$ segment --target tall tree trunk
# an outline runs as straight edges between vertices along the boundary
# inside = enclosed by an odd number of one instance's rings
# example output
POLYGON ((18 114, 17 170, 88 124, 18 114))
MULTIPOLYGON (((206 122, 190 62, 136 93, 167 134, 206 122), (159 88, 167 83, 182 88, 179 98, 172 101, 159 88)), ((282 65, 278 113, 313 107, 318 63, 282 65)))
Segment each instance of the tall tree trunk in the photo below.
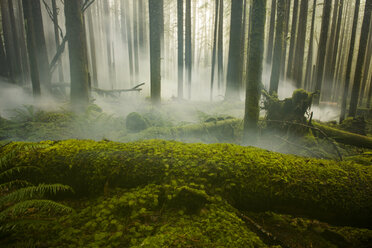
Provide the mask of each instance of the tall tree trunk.
POLYGON ((219 0, 215 0, 215 13, 214 32, 213 40, 212 57, 212 65, 211 72, 210 97, 211 102, 213 99, 214 79, 215 73, 216 55, 217 36, 218 22, 218 20, 219 0))
POLYGON ((223 24, 224 16, 223 18, 224 10, 224 0, 219 0, 219 14, 218 33, 217 46, 218 66, 218 89, 220 90, 222 86, 223 82, 224 75, 223 68, 224 59, 223 58, 223 33, 224 35, 223 28, 223 24))
POLYGON ((161 13, 163 12, 163 2, 156 0, 149 0, 149 12, 150 34, 150 60, 151 82, 151 99, 152 103, 156 105, 160 104, 161 98, 161 37, 161 33, 163 24, 162 23, 161 13))
POLYGON ((270 84, 270 88, 269 90, 270 94, 275 93, 273 92, 278 92, 279 81, 280 75, 280 67, 282 52, 284 36, 283 27, 284 27, 285 9, 285 0, 278 0, 276 28, 274 53, 271 73, 270 84))
POLYGON ((111 89, 113 89, 115 84, 115 77, 113 68, 112 49, 111 42, 112 38, 111 31, 111 23, 110 14, 109 1, 103 1, 104 12, 105 14, 104 21, 105 25, 106 37, 106 45, 107 61, 109 78, 109 82, 111 86, 111 89))
POLYGON ((40 84, 38 64, 37 56, 36 39, 36 35, 34 27, 35 26, 33 22, 34 22, 32 10, 32 6, 31 2, 27 0, 23 0, 23 9, 25 24, 26 33, 28 46, 27 45, 28 50, 31 73, 31 77, 33 93, 34 97, 39 97, 41 93, 40 84))
POLYGON ((266 63, 271 65, 273 52, 274 34, 275 27, 276 9, 276 4, 277 0, 273 0, 271 1, 271 5, 270 24, 269 34, 268 41, 266 59, 266 63))
POLYGON ((295 84, 297 88, 301 88, 302 86, 303 71, 303 67, 305 56, 305 46, 306 34, 307 26, 308 4, 308 0, 302 0, 301 2, 300 9, 300 13, 301 21, 299 22, 297 39, 296 44, 294 63, 293 71, 294 75, 295 84))
POLYGON ((140 53, 143 54, 144 54, 145 46, 144 31, 145 33, 145 22, 144 9, 144 5, 143 0, 138 0, 138 37, 140 53))
POLYGON ((229 51, 228 62, 228 67, 226 83, 226 91, 225 98, 230 100, 235 99, 239 99, 239 87, 241 83, 238 81, 239 79, 240 57, 241 53, 240 48, 242 25, 242 14, 243 0, 231 0, 231 10, 230 33, 229 51))
POLYGON ((138 80, 139 72, 139 53, 138 34, 138 21, 137 12, 138 14, 137 8, 137 4, 138 0, 133 0, 133 41, 134 47, 133 45, 134 51, 134 62, 135 76, 135 80, 138 80))
POLYGON ((98 79, 97 66, 96 49, 94 32, 93 23, 92 13, 93 9, 89 9, 88 11, 87 9, 88 25, 89 32, 90 50, 92 70, 92 82, 94 87, 98 87, 98 79))
POLYGON ((355 8, 353 20, 352 32, 350 40, 350 46, 348 55, 348 59, 345 77, 345 82, 343 92, 341 107, 340 122, 341 123, 345 118, 346 112, 347 100, 349 89, 351 75, 351 71, 354 53, 355 39, 357 28, 359 14, 360 0, 356 0, 355 4, 355 8))
POLYGON ((281 78, 284 78, 285 74, 285 69, 287 53, 287 40, 289 29, 290 11, 291 4, 291 0, 286 0, 286 12, 284 32, 284 43, 282 55, 281 68, 281 78))
POLYGON ((240 83, 239 86, 239 93, 241 89, 245 89, 245 84, 243 81, 244 70, 245 60, 245 54, 246 48, 245 44, 246 32, 246 18, 247 4, 247 0, 243 0, 243 11, 242 18, 243 18, 241 31, 240 50, 241 51, 240 53, 239 60, 240 58, 239 67, 238 82, 240 83))
POLYGON ((28 82, 28 79, 30 79, 30 71, 28 55, 27 48, 27 44, 25 31, 24 26, 25 28, 23 10, 22 0, 19 0, 14 2, 16 4, 17 14, 17 24, 18 28, 17 28, 19 40, 20 48, 21 59, 23 75, 22 75, 25 82, 28 82))
POLYGON ((7 59, 4 47, 3 39, 1 33, 0 36, 0 75, 4 77, 8 77, 9 75, 9 70, 8 66, 7 59))
POLYGON ((248 73, 246 85, 245 113, 244 118, 244 135, 243 139, 244 143, 255 143, 257 139, 259 113, 260 111, 259 106, 259 102, 261 94, 262 67, 264 48, 265 23, 266 11, 266 1, 258 0, 252 0, 252 22, 251 24, 252 28, 249 33, 250 41, 250 47, 248 57, 248 73))
POLYGON ((355 72, 354 80, 351 97, 349 111, 349 116, 354 117, 356 116, 359 93, 362 76, 363 65, 367 43, 368 38, 370 30, 370 23, 372 8, 372 0, 366 0, 365 10, 364 15, 360 38, 359 48, 357 62, 355 72))
POLYGON ((185 38, 185 61, 186 71, 188 90, 188 99, 191 99, 191 90, 192 70, 192 48, 191 39, 192 41, 191 32, 191 0, 186 0, 186 16, 185 20, 186 24, 185 25, 186 29, 185 38))
POLYGON ((328 36, 329 22, 330 17, 331 7, 332 0, 324 0, 323 14, 321 27, 321 31, 320 35, 318 52, 317 61, 317 66, 316 81, 315 90, 319 92, 319 94, 314 97, 314 101, 313 101, 315 105, 319 105, 320 96, 323 82, 324 66, 326 54, 326 49, 328 36))
POLYGON ((307 90, 311 90, 311 80, 313 59, 314 41, 314 35, 316 11, 316 6, 317 0, 314 0, 313 3, 313 8, 311 25, 309 43, 309 47, 308 51, 306 67, 305 78, 305 89, 307 90))
POLYGON ((66 31, 68 42, 71 86, 71 101, 73 108, 79 111, 85 109, 89 102, 89 83, 87 55, 86 40, 84 27, 83 14, 81 10, 82 0, 65 0, 65 9, 66 31))
POLYGON ((372 73, 370 77, 370 82, 368 95, 367 102, 367 108, 369 109, 371 108, 372 92, 372 73))
POLYGON ((45 88, 49 93, 51 90, 51 78, 46 44, 43 23, 41 10, 40 1, 38 0, 37 1, 33 1, 32 6, 33 21, 35 34, 36 44, 36 53, 38 62, 38 66, 41 86, 45 88))
MULTIPOLYGON (((369 33, 369 34, 367 50, 366 51, 366 56, 363 65, 363 70, 362 83, 360 89, 359 103, 357 104, 360 106, 362 105, 367 85, 367 78, 369 79, 370 66, 372 61, 371 55, 372 53, 372 32, 369 33)), ((371 21, 370 26, 371 28, 372 23, 371 21)))
POLYGON ((288 78, 292 78, 293 74, 293 66, 294 52, 295 46, 297 25, 298 17, 298 6, 299 0, 294 0, 294 4, 293 11, 291 27, 290 42, 289 52, 288 57, 287 68, 287 72, 286 77, 288 78))
POLYGON ((339 1, 341 0, 334 0, 334 4, 332 17, 332 21, 329 38, 328 37, 327 52, 325 62, 324 78, 323 85, 323 90, 322 99, 328 102, 331 98, 332 75, 332 60, 334 51, 337 20, 337 12, 339 5, 339 1))
MULTIPOLYGON (((56 49, 58 49, 60 45, 60 36, 58 18, 58 11, 57 7, 56 0, 52 0, 52 7, 54 23, 54 29, 55 39, 56 49)), ((58 70, 59 82, 63 82, 64 80, 63 69, 61 59, 61 57, 58 62, 58 70)))
POLYGON ((184 67, 184 27, 183 18, 184 20, 183 13, 183 0, 177 0, 177 23, 178 31, 177 29, 178 41, 178 98, 182 99, 183 97, 183 87, 184 67))
POLYGON ((128 50, 128 57, 129 61, 128 62, 129 66, 130 78, 130 85, 133 86, 134 84, 134 78, 133 59, 133 49, 132 38, 131 23, 131 19, 129 15, 130 11, 129 10, 129 5, 126 4, 125 1, 126 0, 122 0, 121 5, 121 10, 122 20, 126 19, 125 20, 126 26, 126 34, 128 50), (128 8, 127 10, 124 6, 128 6, 128 8))

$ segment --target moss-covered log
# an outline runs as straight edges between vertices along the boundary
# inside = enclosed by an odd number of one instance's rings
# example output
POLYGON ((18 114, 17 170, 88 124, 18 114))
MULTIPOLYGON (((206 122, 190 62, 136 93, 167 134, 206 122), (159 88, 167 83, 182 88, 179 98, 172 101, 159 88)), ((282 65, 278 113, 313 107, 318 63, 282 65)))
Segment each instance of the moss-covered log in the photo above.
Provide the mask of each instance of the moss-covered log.
POLYGON ((272 210, 299 215, 303 215, 338 224, 372 227, 372 167, 353 164, 349 162, 340 163, 332 161, 311 159, 275 153, 255 148, 226 144, 218 144, 208 145, 161 141, 152 141, 125 143, 68 140, 57 142, 47 141, 39 143, 11 143, 1 149, 0 158, 9 153, 15 154, 9 162, 16 164, 30 164, 42 166, 44 172, 43 181, 72 185, 78 195, 101 194, 107 186, 131 188, 152 183, 159 184, 177 182, 177 184, 192 183, 204 185, 208 194, 219 194, 240 210, 255 210, 259 211, 272 210))
POLYGON ((372 149, 372 138, 365 136, 341 130, 324 125, 314 122, 313 121, 313 125, 321 130, 330 137, 337 141, 337 142, 349 145, 351 145, 359 147, 372 149))

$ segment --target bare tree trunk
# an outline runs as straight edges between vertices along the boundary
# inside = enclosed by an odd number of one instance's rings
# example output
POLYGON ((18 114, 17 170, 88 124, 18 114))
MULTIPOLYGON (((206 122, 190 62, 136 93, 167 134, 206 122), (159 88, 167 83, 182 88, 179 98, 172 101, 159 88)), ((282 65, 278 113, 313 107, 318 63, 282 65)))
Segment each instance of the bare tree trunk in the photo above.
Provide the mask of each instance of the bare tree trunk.
POLYGON ((216 54, 217 36, 218 22, 218 18, 219 0, 215 0, 215 15, 214 30, 212 54, 212 59, 211 78, 210 99, 212 102, 213 98, 214 80, 215 72, 216 58, 216 54))
POLYGON ((291 0, 286 0, 286 12, 284 32, 284 45, 282 54, 281 69, 281 78, 284 78, 285 74, 287 52, 287 44, 288 44, 287 40, 289 29, 290 11, 291 4, 291 0))
POLYGON ((316 81, 315 90, 319 92, 319 95, 315 95, 313 103, 316 105, 319 105, 320 96, 322 88, 323 81, 324 67, 326 52, 326 48, 328 36, 329 22, 330 17, 331 7, 332 0, 324 0, 323 15, 322 19, 321 32, 319 42, 319 46, 317 60, 317 66, 316 81))
POLYGON ((285 0, 278 0, 277 13, 276 32, 275 36, 274 53, 271 73, 270 84, 270 88, 269 90, 270 94, 275 93, 273 92, 278 92, 279 81, 280 75, 280 67, 282 52, 284 36, 283 28, 284 26, 285 11, 286 7, 285 4, 285 0))
POLYGON ((133 45, 134 51, 134 64, 135 74, 135 78, 136 82, 138 80, 139 72, 139 60, 138 35, 138 21, 137 12, 138 14, 137 7, 137 1, 139 0, 133 0, 133 41, 134 47, 133 45))
POLYGON ((93 86, 97 88, 98 86, 98 79, 97 66, 96 49, 94 32, 92 16, 92 9, 88 9, 90 10, 87 10, 88 24, 89 33, 90 49, 91 60, 92 70, 92 80, 93 86))
POLYGON ((274 34, 275 26, 276 8, 276 4, 277 0, 273 0, 271 1, 271 5, 270 24, 269 34, 268 41, 266 59, 266 63, 271 65, 273 52, 274 34))
POLYGON ((114 88, 116 75, 115 77, 115 73, 113 69, 112 48, 111 43, 112 38, 111 31, 111 24, 109 2, 107 1, 103 1, 103 4, 105 16, 104 21, 105 25, 106 37, 106 45, 107 61, 109 77, 110 84, 112 89, 114 88))
POLYGON ((145 25, 144 6, 143 0, 138 0, 138 22, 139 20, 138 27, 138 36, 140 53, 143 54, 144 54, 145 48, 145 38, 144 40, 145 25))
POLYGON ((0 75, 4 77, 8 77, 9 75, 9 70, 6 55, 4 47, 3 39, 1 33, 0 35, 0 75))
MULTIPOLYGON (((52 0, 52 7, 54 23, 54 27, 55 39, 56 48, 57 50, 60 45, 60 35, 58 27, 59 26, 58 19, 58 12, 56 2, 56 0, 52 0)), ((58 62, 58 68, 59 82, 63 82, 64 80, 63 69, 61 59, 61 57, 58 62)), ((90 9, 89 13, 91 11, 90 9)))
POLYGON ((223 19, 224 9, 224 0, 219 0, 219 15, 218 34, 217 46, 218 66, 218 90, 220 90, 222 86, 223 82, 224 75, 223 68, 224 59, 223 58, 223 23, 224 17, 223 19))
POLYGON ((296 33, 298 17, 298 6, 299 0, 294 0, 294 4, 293 11, 291 28, 290 43, 288 58, 287 67, 287 72, 286 77, 288 78, 292 78, 293 74, 293 62, 294 52, 296 37, 296 33))
POLYGON ((125 0, 122 0, 121 5, 121 15, 122 20, 125 20, 126 26, 126 34, 128 50, 129 62, 128 60, 129 65, 130 77, 130 83, 132 87, 134 84, 134 80, 133 57, 133 50, 132 39, 131 24, 131 20, 129 16, 130 11, 127 9, 125 9, 125 6, 130 6, 125 4, 125 0))
POLYGON ((361 83, 363 66, 368 38, 370 30, 370 23, 372 7, 372 0, 366 0, 366 4, 361 32, 360 39, 358 55, 356 67, 355 71, 354 82, 352 89, 349 111, 349 117, 354 117, 356 116, 359 93, 361 83))
POLYGON ((183 86, 184 66, 184 60, 183 62, 184 56, 184 34, 183 29, 184 31, 183 22, 183 0, 178 0, 177 3, 177 16, 178 32, 177 30, 178 38, 178 98, 182 99, 183 97, 183 86))
POLYGON ((355 4, 355 8, 353 20, 352 32, 350 40, 350 46, 348 55, 348 59, 346 71, 345 81, 343 93, 341 106, 340 123, 345 119, 346 112, 347 100, 350 82, 350 77, 353 59, 354 52, 355 40, 356 33, 358 21, 360 2, 360 0, 356 0, 355 4))
POLYGON ((248 73, 246 85, 245 113, 244 118, 244 133, 243 142, 254 144, 257 140, 259 112, 259 102, 261 94, 262 67, 264 48, 265 23, 266 11, 266 1, 258 0, 252 0, 252 22, 251 24, 252 28, 249 33, 250 41, 250 46, 248 58, 248 73))
MULTIPOLYGON (((363 102, 364 94, 366 90, 367 78, 369 78, 369 76, 370 66, 372 61, 371 57, 372 49, 372 32, 369 33, 368 44, 367 42, 368 46, 366 53, 367 57, 366 55, 363 65, 363 70, 362 83, 360 88, 360 92, 359 101, 358 105, 361 106, 363 102)), ((370 26, 371 28, 372 23, 371 21, 370 26)))
POLYGON ((314 44, 313 46, 314 40, 314 35, 316 10, 316 6, 317 0, 314 0, 313 3, 313 7, 312 18, 309 43, 309 48, 307 58, 306 70, 305 77, 305 89, 307 90, 311 90, 311 81, 313 57, 314 44))
POLYGON ((149 17, 150 29, 150 59, 151 81, 151 97, 152 103, 156 105, 160 104, 161 100, 161 39, 162 35, 161 33, 163 29, 161 14, 163 11, 163 2, 156 0, 149 0, 149 11, 150 19, 149 17))
POLYGON ((38 98, 41 94, 39 75, 38 63, 37 56, 36 39, 35 35, 36 36, 34 28, 32 8, 31 2, 26 0, 23 0, 23 10, 25 22, 25 26, 27 38, 29 59, 30 61, 31 77, 33 93, 34 97, 38 98))
POLYGON ((83 20, 84 18, 81 9, 82 0, 64 0, 65 4, 66 33, 68 40, 70 69, 71 87, 71 102, 74 109, 79 111, 85 109, 89 101, 89 83, 88 68, 87 55, 86 40, 83 20))
POLYGON ((188 90, 188 99, 191 99, 191 90, 192 70, 192 48, 191 39, 192 41, 191 32, 191 0, 186 0, 186 16, 185 23, 186 21, 185 28, 186 26, 185 45, 185 61, 186 71, 188 90))
POLYGON ((305 56, 305 46, 306 34, 307 26, 308 4, 308 0, 303 0, 301 1, 300 10, 300 14, 301 20, 299 23, 298 28, 298 32, 296 44, 294 63, 293 71, 293 75, 295 82, 295 84, 297 88, 301 88, 302 86, 303 71, 303 67, 305 56))

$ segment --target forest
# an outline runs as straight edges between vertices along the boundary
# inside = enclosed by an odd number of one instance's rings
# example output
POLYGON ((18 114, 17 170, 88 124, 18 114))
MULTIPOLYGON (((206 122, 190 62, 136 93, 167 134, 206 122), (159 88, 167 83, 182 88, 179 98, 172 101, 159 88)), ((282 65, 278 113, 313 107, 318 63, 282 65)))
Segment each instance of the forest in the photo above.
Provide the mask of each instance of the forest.
POLYGON ((304 248, 372 248, 372 0, 0 0, 0 247, 164 247, 198 248, 238 247, 304 248))

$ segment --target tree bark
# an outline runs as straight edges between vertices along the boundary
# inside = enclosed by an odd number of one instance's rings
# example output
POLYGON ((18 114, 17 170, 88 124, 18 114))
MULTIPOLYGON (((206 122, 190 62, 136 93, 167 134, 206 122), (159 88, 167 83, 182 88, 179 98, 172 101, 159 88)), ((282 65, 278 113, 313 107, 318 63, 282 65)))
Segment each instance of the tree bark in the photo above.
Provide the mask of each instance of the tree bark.
MULTIPOLYGON (((357 109, 359 94, 360 87, 361 83, 363 66, 368 38, 370 30, 370 23, 372 7, 372 0, 366 0, 365 10, 363 20, 360 38, 359 48, 357 62, 355 72, 354 80, 351 97, 349 111, 349 117, 355 117, 357 109)), ((370 54, 367 56, 371 56, 370 54)))
POLYGON ((191 39, 192 41, 191 32, 191 0, 186 0, 186 12, 185 25, 186 29, 185 38, 185 63, 187 80, 188 90, 188 99, 191 99, 191 91, 192 71, 192 48, 191 39))
POLYGON ((286 77, 288 78, 292 78, 293 74, 293 62, 295 43, 296 39, 296 34, 298 18, 298 6, 299 0, 294 0, 294 4, 293 11, 291 27, 290 42, 289 52, 288 57, 287 68, 287 72, 286 77))
POLYGON ((274 92, 278 93, 278 90, 280 75, 281 60, 282 52, 284 37, 283 26, 284 28, 285 9, 285 0, 278 0, 276 28, 274 53, 271 73, 270 84, 270 88, 269 90, 270 94, 274 93, 274 92))
POLYGON ((134 77, 133 58, 133 50, 132 37, 131 24, 131 20, 129 15, 130 11, 124 7, 127 6, 124 1, 126 0, 122 0, 121 5, 121 10, 122 20, 126 19, 125 20, 126 26, 126 34, 128 50, 128 55, 129 59, 128 63, 129 65, 130 79, 130 85, 133 86, 134 84, 134 77))
POLYGON ((238 81, 239 79, 240 58, 241 54, 240 47, 241 47, 242 23, 242 14, 243 0, 231 0, 231 9, 230 32, 229 52, 228 63, 228 67, 226 83, 226 90, 225 99, 231 99, 239 100, 239 87, 241 83, 238 81))
POLYGON ((177 0, 177 24, 178 30, 177 28, 178 54, 178 98, 181 99, 183 98, 183 87, 184 67, 184 27, 183 18, 184 20, 183 13, 183 4, 184 4, 183 0, 177 0))
MULTIPOLYGON (((58 17, 58 12, 56 2, 56 0, 52 0, 52 7, 54 23, 54 29, 55 39, 56 49, 58 49, 60 45, 60 35, 58 27, 59 26, 58 17)), ((63 82, 64 80, 63 69, 61 59, 61 57, 58 62, 58 70, 59 82, 63 82)), ((91 11, 90 9, 89 13, 91 11)))
POLYGON ((319 94, 314 96, 313 103, 315 106, 319 105, 320 96, 323 82, 324 66, 326 54, 326 49, 328 36, 329 24, 330 14, 331 10, 331 6, 332 0, 324 0, 323 14, 321 27, 321 31, 320 35, 318 52, 317 61, 317 66, 316 81, 315 90, 319 92, 319 94))
POLYGON ((265 22, 266 12, 266 1, 258 0, 252 0, 252 22, 251 24, 252 28, 249 35, 250 39, 250 45, 248 57, 248 73, 246 85, 245 113, 244 118, 244 138, 243 136, 244 143, 249 143, 254 144, 257 140, 257 134, 259 114, 259 102, 261 94, 262 71, 262 67, 264 48, 265 22))
POLYGON ((223 18, 224 10, 224 0, 219 0, 219 14, 218 33, 217 47, 218 67, 218 87, 219 91, 222 87, 222 86, 224 79, 223 65, 224 61, 223 54, 223 46, 224 48, 223 39, 223 28, 224 16, 223 18))
POLYGON ((139 51, 138 32, 138 10, 137 12, 138 7, 137 4, 138 0, 133 0, 133 41, 134 47, 133 45, 134 51, 134 63, 135 81, 139 80, 138 79, 139 73, 139 51))
POLYGON ((163 11, 163 2, 156 0, 149 0, 149 12, 150 34, 150 60, 151 82, 151 100, 154 105, 159 105, 161 101, 161 41, 162 21, 161 14, 163 11))
POLYGON ((349 49, 347 66, 346 71, 345 82, 343 92, 341 107, 340 122, 341 123, 345 118, 346 112, 347 100, 349 89, 351 73, 351 69, 352 65, 354 52, 355 40, 356 33, 358 21, 360 2, 360 0, 356 0, 355 4, 355 8, 353 20, 352 32, 350 40, 350 45, 349 49))
POLYGON ((307 58, 306 68, 305 79, 305 89, 311 91, 311 81, 313 59, 313 55, 314 45, 313 46, 314 40, 314 35, 316 10, 316 6, 317 0, 314 0, 313 3, 313 8, 312 17, 310 34, 309 43, 309 48, 307 58))
POLYGON ((1 33, 0 36, 0 75, 4 77, 8 77, 9 75, 9 70, 8 66, 7 59, 4 47, 3 39, 1 33))
POLYGON ((273 52, 274 34, 275 26, 276 8, 276 4, 277 0, 272 0, 271 3, 271 8, 270 21, 270 25, 267 50, 266 59, 266 63, 271 65, 273 52))
POLYGON ((81 10, 82 0, 65 0, 66 33, 68 40, 70 72, 71 86, 71 93, 70 95, 73 108, 78 111, 85 109, 89 102, 89 87, 88 70, 87 53, 85 32, 84 27, 83 14, 81 10))
POLYGON ((215 13, 214 32, 213 39, 212 58, 212 62, 211 75, 210 94, 210 99, 212 102, 213 98, 214 80, 215 73, 216 57, 216 52, 217 38, 218 20, 219 0, 215 0, 215 13))
POLYGON ((302 86, 303 72, 303 67, 305 56, 305 45, 307 26, 308 4, 308 0, 303 0, 301 1, 300 10, 300 14, 301 20, 299 23, 298 28, 298 32, 296 44, 294 63, 293 71, 294 75, 295 84, 297 88, 301 88, 302 86))
POLYGON ((93 10, 92 9, 88 9, 90 10, 87 10, 88 24, 89 33, 90 49, 91 60, 92 72, 92 82, 94 87, 98 88, 98 79, 97 66, 96 49, 95 38, 94 34, 93 21, 92 14, 93 10))

